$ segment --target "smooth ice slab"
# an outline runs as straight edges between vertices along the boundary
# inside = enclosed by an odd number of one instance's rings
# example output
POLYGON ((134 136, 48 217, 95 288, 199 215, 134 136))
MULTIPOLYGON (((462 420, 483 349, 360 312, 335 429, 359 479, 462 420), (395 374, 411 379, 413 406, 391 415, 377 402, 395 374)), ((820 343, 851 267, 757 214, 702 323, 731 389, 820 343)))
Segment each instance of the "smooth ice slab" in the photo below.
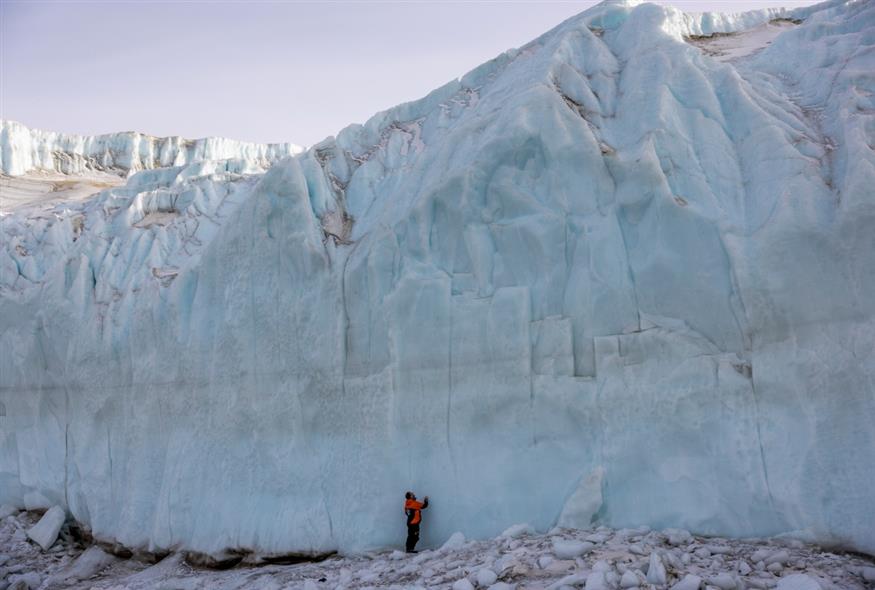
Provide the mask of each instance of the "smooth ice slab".
POLYGON ((30 528, 27 532, 27 537, 39 545, 46 552, 56 541, 61 528, 66 520, 66 514, 63 508, 59 506, 52 506, 43 516, 36 525, 30 528))

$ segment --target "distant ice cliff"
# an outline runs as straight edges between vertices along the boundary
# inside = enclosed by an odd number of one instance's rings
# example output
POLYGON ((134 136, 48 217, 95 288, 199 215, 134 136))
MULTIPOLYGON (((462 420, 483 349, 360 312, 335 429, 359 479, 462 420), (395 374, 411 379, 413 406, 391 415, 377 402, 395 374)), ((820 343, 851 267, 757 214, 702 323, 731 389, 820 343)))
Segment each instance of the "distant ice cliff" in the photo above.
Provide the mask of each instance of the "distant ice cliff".
POLYGON ((244 142, 221 138, 190 140, 179 137, 159 138, 134 132, 129 132, 92 136, 69 135, 32 129, 13 121, 0 121, 0 170, 5 175, 18 176, 31 171, 50 171, 73 175, 97 171, 112 171, 122 174, 131 174, 141 170, 182 165, 209 160, 232 159, 248 160, 261 164, 270 164, 284 157, 303 151, 301 147, 290 143, 264 144, 244 142))

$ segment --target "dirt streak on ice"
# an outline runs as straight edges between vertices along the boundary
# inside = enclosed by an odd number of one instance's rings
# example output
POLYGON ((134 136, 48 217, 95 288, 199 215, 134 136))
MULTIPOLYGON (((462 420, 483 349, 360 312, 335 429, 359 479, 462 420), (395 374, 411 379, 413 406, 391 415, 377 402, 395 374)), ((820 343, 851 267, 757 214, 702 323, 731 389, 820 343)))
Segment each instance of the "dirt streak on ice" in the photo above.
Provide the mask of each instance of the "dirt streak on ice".
POLYGON ((749 30, 737 33, 718 33, 714 35, 690 38, 688 41, 719 61, 725 62, 734 61, 751 55, 763 49, 782 33, 795 26, 794 22, 786 20, 775 20, 749 30))

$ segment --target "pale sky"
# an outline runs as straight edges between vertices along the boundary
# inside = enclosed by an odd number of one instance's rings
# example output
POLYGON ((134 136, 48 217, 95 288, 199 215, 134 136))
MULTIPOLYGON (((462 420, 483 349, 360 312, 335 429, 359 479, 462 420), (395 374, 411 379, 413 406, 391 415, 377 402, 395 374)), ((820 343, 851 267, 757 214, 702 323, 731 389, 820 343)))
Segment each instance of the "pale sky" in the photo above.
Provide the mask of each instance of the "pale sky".
MULTIPOLYGON (((134 130, 156 135, 219 136, 262 142, 287 141, 310 146, 353 122, 362 122, 378 111, 421 96, 512 47, 518 47, 593 4, 595 0, 535 1, 339 1, 335 2, 267 1, 128 1, 0 0, 0 116, 32 127, 69 133, 92 134, 134 130)), ((691 12, 746 10, 765 7, 811 5, 812 0, 673 0, 664 2, 691 12)))

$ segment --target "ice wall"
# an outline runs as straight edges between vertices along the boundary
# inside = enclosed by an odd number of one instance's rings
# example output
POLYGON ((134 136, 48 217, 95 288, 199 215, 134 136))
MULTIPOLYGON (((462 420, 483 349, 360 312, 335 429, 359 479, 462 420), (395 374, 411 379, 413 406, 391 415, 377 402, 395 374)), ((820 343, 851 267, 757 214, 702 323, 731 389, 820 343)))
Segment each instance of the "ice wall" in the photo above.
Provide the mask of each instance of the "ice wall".
POLYGON ((799 531, 817 540, 875 553, 875 471, 875 298, 874 186, 875 4, 835 1, 793 16, 807 19, 754 57, 731 64, 716 62, 677 36, 679 12, 649 4, 606 2, 416 101, 391 109, 253 177, 194 165, 147 171, 77 207, 5 216, 0 264, 0 398, 6 409, 0 447, 0 501, 33 507, 61 503, 99 536, 137 548, 181 547, 217 554, 230 547, 267 553, 347 551, 398 544, 402 537, 401 492, 411 488, 434 499, 426 516, 425 543, 438 544, 454 531, 485 537, 524 520, 543 530, 557 523, 669 526, 742 537, 799 531))
POLYGON ((236 159, 252 161, 265 167, 281 158, 304 151, 301 147, 290 143, 268 144, 249 143, 222 138, 209 138, 190 140, 179 137, 159 138, 134 132, 129 132, 92 136, 69 135, 32 129, 14 121, 2 120, 0 124, 0 172, 16 177, 31 171, 50 171, 73 175, 94 171, 114 171, 126 176, 140 170, 171 166, 177 166, 209 160, 236 159))

